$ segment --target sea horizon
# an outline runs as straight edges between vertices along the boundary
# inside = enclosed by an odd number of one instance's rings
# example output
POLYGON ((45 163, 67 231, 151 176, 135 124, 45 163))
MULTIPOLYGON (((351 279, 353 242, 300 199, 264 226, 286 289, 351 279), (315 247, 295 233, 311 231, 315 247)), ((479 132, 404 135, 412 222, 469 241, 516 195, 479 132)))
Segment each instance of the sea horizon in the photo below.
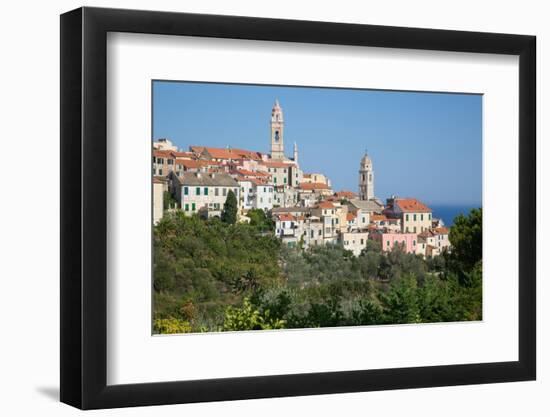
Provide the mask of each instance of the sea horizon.
POLYGON ((471 209, 483 207, 481 203, 477 204, 472 203, 468 204, 462 203, 453 204, 445 203, 440 203, 438 204, 427 204, 432 210, 433 218, 439 218, 443 220, 445 226, 449 227, 453 225, 454 218, 460 214, 467 215, 471 209))

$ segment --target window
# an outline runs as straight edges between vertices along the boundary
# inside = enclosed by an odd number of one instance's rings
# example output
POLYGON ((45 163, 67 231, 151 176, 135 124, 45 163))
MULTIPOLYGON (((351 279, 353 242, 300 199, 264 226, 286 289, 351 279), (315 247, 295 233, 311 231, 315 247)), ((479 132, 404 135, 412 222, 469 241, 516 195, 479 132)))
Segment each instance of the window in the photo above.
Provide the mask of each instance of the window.
POLYGON ((164 164, 164 162, 163 158, 157 158, 157 163, 160 164, 164 164))
POLYGON ((420 215, 420 220, 423 221, 423 214, 420 215))
POLYGON ((195 193, 198 197, 200 194, 200 187, 196 187, 196 193, 195 193))
POLYGON ((235 196, 239 195, 238 194, 238 188, 235 188, 234 191, 235 196))
POLYGON ((407 234, 409 231, 409 227, 407 226, 405 230, 407 234))
POLYGON ((194 203, 192 203, 192 211, 195 211, 196 209, 196 204, 194 203))
POLYGON ((413 240, 413 246, 416 246, 416 240, 413 240))
POLYGON ((389 248, 390 245, 390 241, 388 240, 387 239, 386 243, 389 248))
POLYGON ((163 173, 162 169, 159 169, 158 171, 159 175, 161 175, 162 177, 163 173))
POLYGON ((223 188, 223 196, 226 196, 227 194, 227 189, 225 188, 223 188))
POLYGON ((417 220, 417 216, 415 213, 413 216, 413 221, 416 221, 417 220))
POLYGON ((287 179, 285 176, 284 178, 284 182, 286 185, 287 181, 287 179))
POLYGON ((275 184, 276 182, 277 184, 277 178, 275 177, 273 179, 275 184))
POLYGON ((263 187, 264 194, 266 191, 266 187, 263 187))
POLYGON ((168 165, 173 165, 173 161, 174 162, 172 159, 168 159, 168 165))
POLYGON ((322 235, 322 231, 320 228, 318 231, 318 235, 321 236, 322 235))
POLYGON ((260 201, 260 203, 263 203, 263 199, 261 196, 260 201))
POLYGON ((189 211, 189 204, 185 204, 185 211, 189 211))
POLYGON ((188 195, 189 191, 189 187, 184 187, 184 195, 188 195))
POLYGON ((415 227, 414 225, 414 233, 416 233, 417 229, 416 225, 415 227))
POLYGON ((431 214, 432 213, 428 214, 428 219, 431 220, 431 214))
POLYGON ((407 213, 405 217, 406 221, 409 221, 409 216, 407 213))
POLYGON ((362 246, 364 243, 364 239, 361 239, 360 241, 362 246))
POLYGON ((219 188, 216 187, 214 190, 215 196, 219 196, 219 188))
POLYGON ((208 187, 204 187, 204 195, 207 196, 208 196, 208 187))
POLYGON ((314 232, 312 229, 310 234, 311 236, 312 239, 314 236, 314 232))

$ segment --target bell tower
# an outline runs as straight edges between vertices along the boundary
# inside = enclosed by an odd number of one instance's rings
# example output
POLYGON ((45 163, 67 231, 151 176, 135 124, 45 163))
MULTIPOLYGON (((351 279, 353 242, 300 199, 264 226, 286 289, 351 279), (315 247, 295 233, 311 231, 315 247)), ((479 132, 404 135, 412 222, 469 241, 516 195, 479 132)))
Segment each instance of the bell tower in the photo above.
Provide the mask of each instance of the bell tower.
POLYGON ((275 160, 284 160, 284 140, 283 142, 284 125, 283 112, 277 99, 276 100, 272 110, 271 119, 271 158, 275 160))
POLYGON ((359 196, 360 200, 370 200, 374 199, 374 173, 371 159, 366 152, 360 162, 359 177, 359 196))

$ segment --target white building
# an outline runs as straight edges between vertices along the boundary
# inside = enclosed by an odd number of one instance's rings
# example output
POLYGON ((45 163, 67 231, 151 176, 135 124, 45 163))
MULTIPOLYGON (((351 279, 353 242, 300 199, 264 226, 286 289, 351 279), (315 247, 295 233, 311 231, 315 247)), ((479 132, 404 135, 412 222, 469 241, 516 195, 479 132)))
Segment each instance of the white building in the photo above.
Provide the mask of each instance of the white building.
POLYGON ((264 183, 260 181, 256 180, 252 180, 256 185, 256 195, 254 208, 261 209, 265 211, 271 210, 273 208, 274 194, 274 187, 270 184, 264 183))
POLYGON ((181 208, 187 216, 199 212, 199 210, 207 212, 209 217, 220 215, 227 197, 229 191, 233 191, 238 203, 240 200, 240 189, 239 184, 229 174, 223 173, 184 172, 181 176, 174 176, 176 198, 181 208))
POLYGON ((256 192, 256 185, 252 179, 241 177, 237 177, 236 180, 238 182, 240 189, 240 194, 239 205, 242 210, 249 210, 255 208, 256 192))
POLYGON ((340 242, 344 249, 351 251, 355 256, 359 256, 364 248, 366 249, 368 237, 368 232, 364 231, 355 231, 351 232, 347 232, 341 233, 340 238, 340 242))
POLYGON ((162 180, 154 176, 153 181, 153 224, 157 225, 156 224, 162 219, 164 210, 164 200, 163 196, 164 196, 165 181, 162 180))
POLYGON ((173 145, 173 144, 169 139, 165 138, 160 138, 153 142, 153 148, 157 150, 174 151, 178 151, 178 150, 177 146, 173 145))

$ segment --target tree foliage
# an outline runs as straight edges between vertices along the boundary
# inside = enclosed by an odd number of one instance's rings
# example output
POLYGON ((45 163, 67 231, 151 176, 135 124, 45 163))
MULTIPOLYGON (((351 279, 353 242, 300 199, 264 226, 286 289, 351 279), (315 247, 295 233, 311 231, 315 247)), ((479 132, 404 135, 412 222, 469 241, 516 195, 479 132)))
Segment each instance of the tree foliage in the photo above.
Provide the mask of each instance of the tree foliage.
POLYGON ((186 217, 181 211, 166 215, 154 229, 154 330, 159 333, 249 330, 437 322, 482 320, 481 210, 456 219, 451 231, 453 250, 444 256, 426 260, 419 256, 405 253, 398 247, 385 253, 378 242, 368 241, 367 248, 357 257, 337 245, 315 246, 307 250, 286 247, 269 232, 271 225, 262 210, 250 212, 250 224, 225 222, 218 219, 202 220, 198 216, 186 217))
POLYGON ((237 216, 238 206, 236 197, 233 191, 229 189, 223 208, 221 219, 224 223, 235 224, 237 220, 237 216))
POLYGON ((460 214, 454 220, 454 224, 449 233, 449 239, 453 249, 448 256, 449 261, 454 269, 463 272, 471 271, 482 258, 482 208, 478 209, 472 209, 467 216, 460 214))

